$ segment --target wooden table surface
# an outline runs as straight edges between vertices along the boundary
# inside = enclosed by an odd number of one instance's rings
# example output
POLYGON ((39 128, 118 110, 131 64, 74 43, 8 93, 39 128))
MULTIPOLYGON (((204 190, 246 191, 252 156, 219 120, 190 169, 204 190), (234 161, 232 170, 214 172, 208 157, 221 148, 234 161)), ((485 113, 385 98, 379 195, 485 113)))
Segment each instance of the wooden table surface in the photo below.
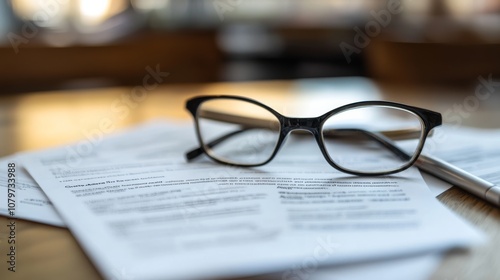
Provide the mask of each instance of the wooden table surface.
MULTIPOLYGON (((188 115, 184 108, 184 101, 189 97, 202 94, 228 94, 248 96, 258 99, 284 113, 299 105, 314 109, 315 104, 325 105, 325 99, 336 101, 350 99, 366 99, 367 95, 335 91, 328 95, 315 96, 314 89, 310 94, 298 81, 270 81, 263 82, 171 85, 165 84, 146 92, 139 101, 131 99, 132 89, 128 87, 44 92, 0 97, 0 156, 6 156, 15 152, 39 149, 69 143, 84 138, 84 131, 97 127, 103 118, 110 118, 117 130, 157 118, 167 118, 179 120, 188 120, 188 115), (130 109, 117 114, 112 108, 118 104, 125 105, 130 109), (311 103, 304 104, 304 95, 311 103)), ((16 220, 17 258, 17 273, 7 271, 6 257, 7 247, 6 243, 8 219, 0 216, 0 279, 101 279, 100 275, 67 229, 21 220, 16 220)), ((486 233, 490 239, 486 245, 467 250, 449 252, 432 278, 437 280, 468 279, 500 279, 500 214, 499 210, 455 187, 437 197, 442 203, 486 233)), ((434 110, 444 113, 445 122, 461 114, 461 125, 500 128, 500 94, 491 94, 486 101, 481 101, 466 114, 458 111, 459 106, 473 105, 474 87, 436 87, 421 88, 374 83, 381 94, 372 98, 401 102, 434 110)), ((319 80, 326 83, 331 80, 319 80)))

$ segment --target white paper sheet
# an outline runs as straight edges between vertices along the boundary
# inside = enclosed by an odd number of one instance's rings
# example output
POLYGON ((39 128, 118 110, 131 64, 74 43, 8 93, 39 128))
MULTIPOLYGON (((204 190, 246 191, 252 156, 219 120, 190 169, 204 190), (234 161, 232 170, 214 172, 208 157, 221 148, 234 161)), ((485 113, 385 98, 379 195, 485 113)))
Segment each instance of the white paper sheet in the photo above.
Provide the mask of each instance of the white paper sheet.
MULTIPOLYGON (((188 131, 185 123, 178 123, 155 120, 105 137, 95 134, 79 141, 62 147, 48 149, 41 151, 25 152, 0 159, 0 166, 5 166, 9 163, 16 163, 16 180, 17 184, 16 199, 19 203, 14 217, 61 227, 66 225, 40 187, 25 170, 18 158, 24 155, 33 155, 53 151, 53 159, 57 159, 59 163, 68 166, 77 166, 87 159, 96 160, 100 158, 104 161, 108 154, 113 154, 113 158, 120 157, 133 157, 137 158, 148 157, 148 151, 154 154, 158 154, 170 152, 183 142, 177 142, 177 139, 190 139, 194 137, 191 127, 188 131)), ((7 189, 7 179, 6 174, 0 172, 0 201, 7 201, 7 189)), ((9 214, 4 204, 0 204, 0 215, 8 216, 9 214)))
MULTIPOLYGON (((288 145, 272 163, 265 167, 252 169, 230 168, 204 161, 190 164, 178 164, 168 160, 131 161, 99 158, 95 160, 88 158, 77 167, 70 167, 52 159, 60 157, 57 150, 39 154, 35 157, 25 158, 26 167, 42 187, 68 224, 70 229, 105 277, 114 278, 117 273, 140 279, 157 278, 199 278, 250 275, 271 271, 286 270, 312 257, 320 264, 342 264, 359 261, 441 250, 457 246, 466 246, 481 240, 482 236, 444 209, 430 194, 418 171, 413 169, 388 177, 370 178, 351 176, 334 171, 324 160, 318 161, 318 155, 311 152, 298 157, 294 145, 288 145)), ((149 153, 149 159, 155 158, 159 154, 149 153)), ((180 156, 187 147, 176 152, 180 156)))
MULTIPOLYGON (((49 200, 38 185, 25 170, 16 156, 9 156, 0 160, 0 166, 5 170, 7 170, 7 166, 10 162, 16 164, 16 179, 15 200, 17 204, 14 217, 38 222, 56 226, 64 227, 65 224, 49 200)), ((7 208, 7 204, 3 202, 7 200, 7 178, 5 173, 0 173, 0 201, 2 201, 0 205, 0 215, 9 216, 9 212, 7 208)))

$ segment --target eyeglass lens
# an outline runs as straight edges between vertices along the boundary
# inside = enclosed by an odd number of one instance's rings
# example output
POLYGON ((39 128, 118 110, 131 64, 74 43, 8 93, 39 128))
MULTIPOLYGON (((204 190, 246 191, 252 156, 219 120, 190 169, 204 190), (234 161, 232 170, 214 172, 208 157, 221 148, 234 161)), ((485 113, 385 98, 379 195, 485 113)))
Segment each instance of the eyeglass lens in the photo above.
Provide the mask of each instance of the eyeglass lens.
POLYGON ((258 105, 245 101, 230 99, 215 99, 206 101, 200 105, 197 112, 198 126, 200 136, 205 150, 212 157, 225 162, 242 165, 255 165, 264 163, 271 157, 276 147, 280 133, 279 120, 270 112, 266 109, 258 105), (254 120, 246 125, 241 125, 237 119, 232 123, 230 118, 225 118, 225 122, 213 117, 213 112, 224 113, 230 116, 241 117, 254 120), (255 125, 254 122, 259 122, 259 125, 255 125))
POLYGON ((413 157, 418 152, 424 132, 424 126, 419 116, 409 111, 395 107, 379 106, 367 106, 349 109, 336 114, 330 117, 325 121, 322 131, 323 140, 328 157, 337 165, 352 172, 375 173, 387 172, 399 169, 409 164, 413 157), (391 131, 410 131, 413 137, 401 137, 402 139, 389 135, 391 131), (384 145, 384 140, 404 151, 406 154, 398 153, 384 145))

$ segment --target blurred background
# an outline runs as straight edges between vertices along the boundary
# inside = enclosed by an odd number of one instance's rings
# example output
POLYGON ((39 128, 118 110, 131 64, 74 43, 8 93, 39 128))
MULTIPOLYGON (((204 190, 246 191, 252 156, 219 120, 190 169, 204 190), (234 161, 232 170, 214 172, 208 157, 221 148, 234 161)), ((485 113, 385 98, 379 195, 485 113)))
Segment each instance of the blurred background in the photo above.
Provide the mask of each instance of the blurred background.
POLYGON ((241 81, 322 77, 362 76, 399 83, 457 84, 474 82, 479 75, 500 74, 500 0, 205 0, 2 0, 0 4, 0 93, 11 93, 36 90, 78 88, 141 84, 146 66, 160 65, 162 70, 170 72, 169 83, 195 83, 225 81, 241 81))

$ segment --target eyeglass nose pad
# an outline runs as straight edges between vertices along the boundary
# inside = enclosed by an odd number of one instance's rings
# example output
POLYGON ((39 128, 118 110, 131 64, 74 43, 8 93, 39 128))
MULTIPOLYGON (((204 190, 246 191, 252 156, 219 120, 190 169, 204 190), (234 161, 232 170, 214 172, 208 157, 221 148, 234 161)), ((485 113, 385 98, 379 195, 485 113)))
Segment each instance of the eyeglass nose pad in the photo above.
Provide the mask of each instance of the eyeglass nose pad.
POLYGON ((294 128, 288 130, 281 143, 278 148, 277 153, 285 146, 286 146, 287 141, 289 141, 290 135, 294 135, 296 137, 302 137, 310 135, 314 138, 310 139, 310 140, 318 142, 317 141, 317 135, 316 137, 317 132, 316 131, 312 131, 308 129, 298 128, 294 128))
POLYGON ((291 130, 289 131, 285 134, 283 139, 282 140, 278 145, 276 152, 275 152, 276 154, 280 152, 283 147, 285 146, 292 131, 291 130))

